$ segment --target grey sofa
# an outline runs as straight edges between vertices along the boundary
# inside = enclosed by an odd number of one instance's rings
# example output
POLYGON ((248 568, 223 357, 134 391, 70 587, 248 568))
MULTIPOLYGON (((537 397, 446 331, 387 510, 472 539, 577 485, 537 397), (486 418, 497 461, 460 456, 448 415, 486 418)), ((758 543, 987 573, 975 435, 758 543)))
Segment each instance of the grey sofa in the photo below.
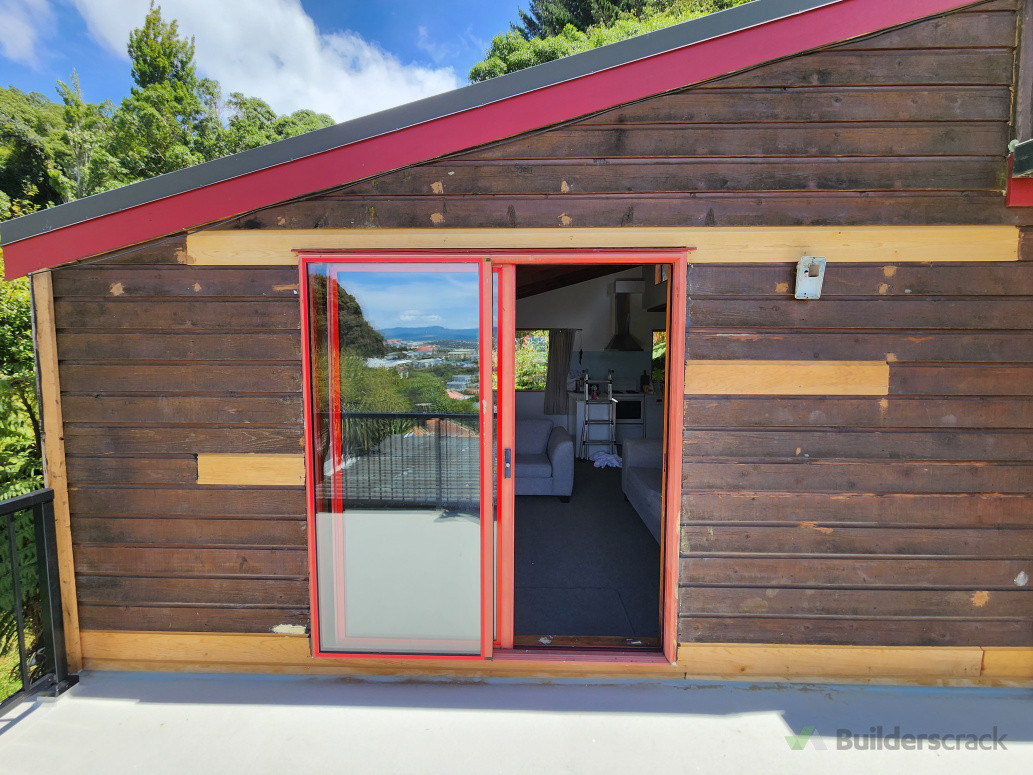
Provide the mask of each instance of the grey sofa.
POLYGON ((623 444, 622 485, 623 492, 655 539, 660 542, 662 515, 662 444, 661 440, 643 439, 628 439, 623 444))
POLYGON ((514 475, 514 491, 516 495, 556 495, 564 502, 568 501, 572 492, 574 453, 572 437, 563 427, 555 426, 549 419, 517 419, 515 425, 514 475))

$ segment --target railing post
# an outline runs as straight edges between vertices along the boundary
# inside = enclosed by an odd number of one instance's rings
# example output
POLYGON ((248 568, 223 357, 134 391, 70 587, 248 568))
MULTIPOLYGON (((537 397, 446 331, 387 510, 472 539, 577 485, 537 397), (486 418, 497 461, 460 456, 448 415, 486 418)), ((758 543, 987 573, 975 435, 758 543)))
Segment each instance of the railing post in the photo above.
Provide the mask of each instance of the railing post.
POLYGON ((16 622, 16 637, 19 655, 20 674, 22 687, 27 689, 30 684, 26 651, 22 587, 21 582, 21 572, 17 546, 15 517, 18 512, 10 512, 5 515, 6 519, 12 578, 13 605, 16 622))
POLYGON ((39 573, 41 618, 52 660, 54 672, 54 680, 58 691, 62 691, 69 678, 68 672, 59 583, 53 502, 52 497, 33 508, 39 573))

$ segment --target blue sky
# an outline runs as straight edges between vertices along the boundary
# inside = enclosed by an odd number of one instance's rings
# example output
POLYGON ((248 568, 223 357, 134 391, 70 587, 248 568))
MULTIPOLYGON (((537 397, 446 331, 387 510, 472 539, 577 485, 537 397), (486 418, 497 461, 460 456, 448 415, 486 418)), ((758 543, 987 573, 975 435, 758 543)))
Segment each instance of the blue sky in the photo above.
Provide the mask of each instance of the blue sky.
POLYGON ((478 324, 479 291, 477 265, 470 264, 457 267, 453 265, 447 269, 431 266, 416 267, 410 266, 399 272, 365 271, 362 265, 354 265, 340 274, 340 285, 359 302, 365 319, 377 330, 398 327, 442 326, 448 328, 476 328, 478 324))
MULTIPOLYGON (((236 91, 263 98, 281 113, 307 107, 329 113, 339 122, 466 84, 469 67, 481 58, 492 36, 507 29, 522 0, 483 1, 451 0, 437 4, 414 0, 366 3, 325 0, 165 0, 160 3, 164 17, 178 19, 181 34, 196 36, 198 71, 221 82, 225 93, 236 91)), ((0 0, 0 85, 13 85, 25 91, 38 91, 56 101, 55 81, 67 80, 73 68, 78 71, 87 99, 120 101, 131 85, 130 66, 125 51, 129 30, 141 25, 149 0, 0 0)))

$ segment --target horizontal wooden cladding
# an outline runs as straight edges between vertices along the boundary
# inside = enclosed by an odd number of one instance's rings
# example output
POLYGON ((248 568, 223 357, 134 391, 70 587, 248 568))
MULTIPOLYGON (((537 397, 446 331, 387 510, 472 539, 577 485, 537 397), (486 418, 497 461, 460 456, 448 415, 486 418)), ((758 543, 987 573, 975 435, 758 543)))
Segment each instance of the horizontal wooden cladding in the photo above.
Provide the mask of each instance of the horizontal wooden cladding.
POLYGON ((62 357, 67 360, 150 360, 195 361, 229 360, 236 361, 300 361, 300 338, 298 332, 212 332, 152 331, 145 333, 121 332, 117 334, 76 332, 66 330, 59 334, 62 357))
MULTIPOLYGON (((303 517, 251 519, 199 516, 195 518, 143 517, 120 518, 116 516, 92 517, 75 516, 73 520, 73 539, 78 544, 181 546, 287 547, 306 548, 306 524, 303 517)), ((225 492, 223 497, 233 497, 233 492, 225 492)))
POLYGON ((554 194, 579 193, 728 191, 891 190, 915 190, 1000 191, 1005 187, 1006 167, 1001 156, 951 157, 824 157, 611 159, 604 163, 563 158, 520 162, 496 161, 492 163, 457 160, 449 164, 419 167, 353 186, 344 191, 348 196, 373 196, 434 193, 445 195, 528 193, 554 194))
POLYGON ((680 561, 680 576, 683 584, 695 588, 713 585, 720 587, 737 586, 763 595, 768 587, 811 589, 815 590, 845 588, 959 591, 1013 591, 1033 588, 1018 586, 1015 581, 1023 572, 1029 576, 1033 562, 1029 559, 988 559, 911 557, 891 558, 824 557, 820 558, 794 557, 756 557, 745 563, 740 557, 725 556, 686 557, 680 561))
POLYGON ((810 122, 797 124, 747 123, 694 124, 690 130, 664 124, 638 127, 577 126, 553 130, 527 139, 521 139, 463 155, 467 159, 511 159, 515 160, 553 158, 708 157, 863 156, 922 156, 934 149, 938 155, 984 156, 1003 153, 1008 143, 1008 124, 1004 122, 810 122))
POLYGON ((866 589, 798 589, 722 587, 681 587, 679 609, 682 616, 749 615, 790 616, 844 616, 899 617, 907 621, 929 616, 956 616, 980 619, 1008 619, 1033 617, 1033 589, 989 592, 981 589, 963 590, 913 590, 903 594, 896 590, 866 589))
POLYGON ((79 544, 75 556, 76 573, 132 576, 163 575, 171 574, 184 577, 247 576, 308 578, 307 551, 302 547, 259 548, 255 547, 214 548, 208 547, 145 547, 79 544))
MULTIPOLYGON (((961 362, 994 364, 1028 362, 1033 351, 1033 333, 1026 331, 985 332, 925 331, 920 330, 893 332, 874 330, 838 331, 834 330, 745 332, 725 329, 690 329, 687 333, 687 350, 693 359, 740 359, 835 360, 880 359, 887 358, 894 361, 961 362)), ((898 362, 893 369, 901 368, 898 362)))
MULTIPOLYGON (((828 397, 816 402, 813 397, 784 397, 776 400, 766 397, 688 397, 684 403, 684 423, 690 427, 805 427, 904 428, 976 428, 1033 429, 1033 402, 1020 394, 1005 397, 997 396, 950 382, 950 368, 937 365, 941 380, 958 389, 968 389, 974 397, 952 397, 945 391, 923 397, 897 396, 881 399, 828 397)), ((898 371, 909 367, 894 365, 891 369, 891 394, 905 387, 898 371)), ((1033 367, 1025 387, 1015 386, 1015 390, 1033 391, 1033 367)), ((995 390, 1009 389, 998 381, 995 390)))
POLYGON ((1013 365, 988 367, 971 365, 963 366, 932 364, 894 364, 891 368, 890 393, 900 395, 923 395, 1016 396, 1033 396, 1033 365, 1013 365))
MULTIPOLYGON (((873 298, 857 299, 827 298, 802 302, 793 298, 788 290, 781 299, 689 299, 687 321, 690 326, 713 327, 827 329, 843 328, 938 329, 968 330, 983 329, 1033 329, 1033 297, 995 299, 991 302, 980 298, 873 298)), ((826 266, 826 274, 837 271, 834 263, 826 266)))
POLYGON ((165 517, 171 516, 240 517, 248 518, 282 516, 303 518, 306 513, 304 488, 205 488, 195 487, 150 489, 109 487, 99 488, 72 487, 69 494, 72 512, 79 517, 115 518, 130 515, 165 517))
POLYGON ((1016 23, 1015 14, 1009 10, 986 11, 976 5, 972 11, 952 13, 938 18, 929 19, 841 44, 834 50, 890 49, 961 48, 1010 47, 1015 43, 1016 23))
POLYGON ((214 424, 241 424, 302 425, 302 397, 298 394, 271 396, 186 396, 164 395, 149 396, 103 395, 66 395, 63 399, 67 414, 79 423, 153 425, 214 424))
MULTIPOLYGON (((152 266, 156 265, 169 266, 182 265, 186 263, 186 248, 184 236, 180 234, 168 237, 151 242, 129 247, 125 249, 105 256, 103 260, 105 265, 118 265, 131 266, 135 265, 152 266)), ((59 281, 59 276, 68 271, 85 269, 87 264, 60 267, 54 271, 55 283, 59 281)))
POLYGON ((130 457, 110 456, 98 457, 68 456, 69 481, 75 485, 106 483, 129 484, 190 484, 195 482, 197 477, 197 465, 195 456, 183 453, 180 457, 171 458, 167 456, 155 457, 138 456, 130 457))
POLYGON ((714 678, 759 681, 805 680, 810 681, 992 684, 1033 679, 1033 649, 1000 647, 914 647, 750 644, 730 643, 679 643, 676 665, 602 663, 597 661, 485 660, 442 661, 399 658, 316 659, 311 657, 309 637, 251 633, 182 632, 178 633, 107 630, 84 630, 82 638, 86 667, 93 669, 297 673, 371 675, 426 675, 481 676, 714 678))
POLYGON ((383 229, 355 230, 336 228, 203 231, 188 236, 189 260, 195 264, 232 266, 297 265, 297 249, 448 249, 465 250, 577 248, 692 248, 690 278, 700 264, 782 263, 795 265, 802 255, 822 255, 837 263, 872 262, 875 257, 886 262, 924 262, 933 259, 939 262, 1018 262, 1019 230, 1013 226, 992 225, 986 226, 936 226, 768 227, 744 228, 703 227, 590 229, 383 229))
MULTIPOLYGON (((301 364, 263 363, 156 363, 123 365, 117 361, 105 363, 64 363, 59 367, 63 390, 68 393, 115 394, 138 392, 170 393, 175 392, 204 393, 298 393, 301 389, 301 364)), ((78 417, 69 414, 70 419, 80 421, 78 417)))
POLYGON ((791 88, 776 86, 765 88, 737 88, 703 87, 650 99, 602 113, 578 123, 584 125, 607 124, 633 125, 637 124, 747 122, 918 121, 1009 121, 1010 90, 1007 85, 991 86, 862 86, 791 88))
POLYGON ((712 87, 746 87, 823 86, 945 85, 1009 85, 1012 77, 1012 51, 1005 48, 961 50, 940 49, 934 50, 867 51, 827 50, 788 59, 714 81, 712 87))
POLYGON ((208 426, 188 427, 166 426, 137 427, 66 425, 65 436, 67 453, 73 455, 115 455, 164 453, 169 454, 196 453, 223 453, 227 450, 236 450, 241 453, 258 452, 289 454, 303 450, 302 428, 267 428, 239 425, 228 427, 208 426))
MULTIPOLYGON (((790 523, 797 526, 804 521, 818 527, 842 523, 883 524, 968 527, 987 526, 1029 527, 1030 498, 1024 491, 1016 494, 967 492, 913 493, 892 491, 900 482, 891 479, 885 484, 888 492, 822 491, 823 484, 816 481, 811 492, 792 490, 792 473, 784 473, 778 483, 785 486, 777 490, 764 490, 765 484, 776 485, 764 476, 772 473, 770 464, 758 464, 757 489, 747 489, 744 484, 732 490, 710 491, 696 489, 691 474, 683 484, 682 519, 684 523, 703 524, 710 522, 739 523, 790 523)), ((885 471, 894 465, 906 472, 908 466, 900 464, 871 464, 867 463, 850 464, 856 469, 870 465, 873 471, 885 471)), ((702 479, 710 471, 714 476, 722 465, 700 462, 702 479)), ((955 467, 960 481, 972 481, 965 473, 979 467, 959 465, 955 467)), ((837 464, 829 464, 831 471, 822 474, 835 480, 837 464)), ((748 464, 729 463, 729 467, 748 464)))
POLYGON ((119 299, 129 299, 137 297, 159 297, 163 299, 181 297, 194 297, 295 298, 298 292, 298 273, 284 267, 256 268, 246 271, 186 266, 164 267, 109 265, 103 263, 63 268, 55 272, 55 295, 63 298, 96 297, 119 299))
POLYGON ((905 620, 892 618, 812 617, 768 617, 743 615, 730 617, 684 617, 679 620, 679 640, 692 642, 813 644, 891 646, 980 646, 984 644, 1007 646, 1026 646, 1033 641, 1033 620, 1004 620, 940 618, 928 618, 905 620))
MULTIPOLYGON (((843 297, 906 297, 910 299, 928 296, 938 297, 1033 296, 1033 262, 985 263, 941 263, 938 257, 940 246, 931 246, 927 256, 931 264, 849 264, 835 263, 828 267, 823 280, 821 301, 843 297)), ((785 298, 795 284, 796 263, 788 261, 784 264, 733 265, 695 264, 688 268, 688 296, 693 299, 735 296, 785 298)), ((869 303, 879 304, 879 299, 869 298, 869 303)))
MULTIPOLYGON (((613 228, 788 227, 840 225, 845 226, 973 225, 1030 224, 1033 218, 1024 208, 1008 208, 1000 192, 902 191, 756 191, 744 191, 659 193, 466 195, 446 198, 438 195, 403 195, 375 198, 356 197, 315 200, 268 209, 239 230, 269 231, 318 228, 363 230, 436 228, 441 229, 489 229, 498 233, 505 229, 576 228, 607 229, 613 228)), ((361 247, 364 240, 360 238, 344 247, 361 247)), ((589 247, 605 246, 590 240, 589 247)), ((252 264, 263 263, 250 257, 252 264)), ((236 264, 249 263, 238 258, 236 264)), ((971 261, 971 251, 964 258, 971 261)))
POLYGON ((254 454, 220 454, 204 453, 197 456, 197 484, 236 485, 305 485, 304 456, 300 453, 292 455, 254 454))
MULTIPOLYGON (((727 491, 736 489, 793 493, 820 492, 828 493, 857 492, 939 493, 1033 493, 1033 464, 962 464, 950 462, 907 463, 898 461, 801 461, 775 463, 715 462, 704 459, 689 459, 684 462, 682 478, 684 486, 697 490, 727 491)), ((897 519, 906 520, 908 515, 901 513, 897 519)), ((829 504, 831 512, 836 504, 829 504)))
POLYGON ((309 587, 306 579, 219 578, 215 579, 153 577, 131 578, 119 576, 81 575, 78 587, 79 599, 84 605, 139 604, 159 605, 163 603, 180 605, 201 604, 236 605, 272 608, 301 608, 308 605, 309 587))
POLYGON ((158 330, 181 329, 234 329, 297 330, 300 325, 300 309, 296 300, 238 301, 187 301, 175 299, 154 299, 147 301, 132 299, 77 300, 65 298, 54 303, 58 330, 72 328, 158 330))
MULTIPOLYGON (((780 554, 822 555, 827 554, 961 556, 1007 559, 1026 559, 1033 555, 1033 528, 959 528, 947 527, 925 528, 897 528, 884 525, 877 528, 842 526, 829 527, 804 521, 794 525, 697 525, 683 526, 681 532, 681 551, 683 555, 711 553, 780 554)), ((748 563, 753 561, 752 557, 741 561, 748 563)))
POLYGON ((774 361, 690 360, 686 362, 684 389, 687 395, 719 394, 730 395, 860 395, 879 396, 887 394, 889 389, 889 368, 887 362, 871 361, 836 361, 824 362, 802 361, 774 361))
POLYGON ((308 606, 288 607, 272 607, 250 606, 233 608, 202 606, 101 605, 80 603, 80 616, 84 627, 95 629, 136 629, 177 632, 222 632, 267 633, 279 625, 307 626, 309 622, 308 606))
POLYGON ((683 435, 684 459, 733 458, 751 460, 770 458, 793 459, 846 459, 994 461, 1033 461, 1033 433, 1026 431, 976 431, 961 429, 936 431, 825 429, 745 430, 730 429, 706 430, 686 429, 683 435))

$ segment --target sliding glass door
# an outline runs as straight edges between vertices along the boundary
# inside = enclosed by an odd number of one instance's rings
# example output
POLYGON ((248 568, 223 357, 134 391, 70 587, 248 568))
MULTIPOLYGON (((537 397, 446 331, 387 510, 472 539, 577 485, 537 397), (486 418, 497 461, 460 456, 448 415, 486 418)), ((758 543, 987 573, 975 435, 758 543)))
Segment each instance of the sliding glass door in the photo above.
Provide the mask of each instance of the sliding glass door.
POLYGON ((355 260, 323 255, 302 257, 305 321, 310 515, 309 534, 313 572, 314 641, 317 654, 372 654, 489 655, 493 633, 493 534, 491 344, 492 335, 491 270, 484 261, 367 257, 355 260))

